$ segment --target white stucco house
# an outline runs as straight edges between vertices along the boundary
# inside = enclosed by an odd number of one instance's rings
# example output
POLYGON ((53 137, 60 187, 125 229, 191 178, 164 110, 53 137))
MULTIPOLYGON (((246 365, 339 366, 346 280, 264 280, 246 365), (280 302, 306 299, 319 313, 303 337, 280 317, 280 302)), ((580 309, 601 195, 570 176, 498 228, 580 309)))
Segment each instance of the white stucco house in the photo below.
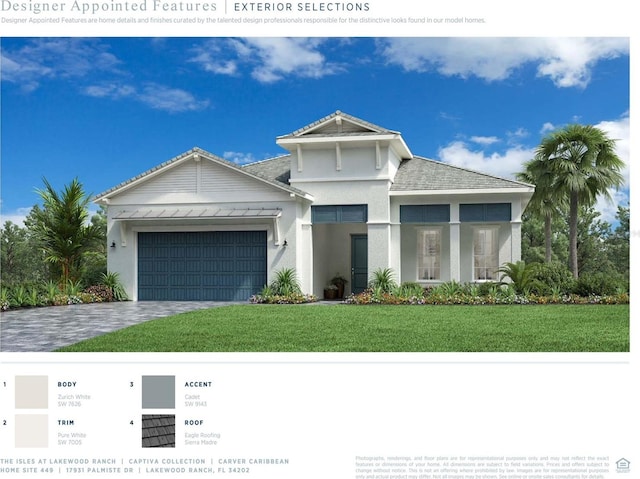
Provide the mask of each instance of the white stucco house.
POLYGON ((464 169, 414 155, 399 133, 338 111, 275 140, 288 154, 241 167, 196 147, 96 196, 94 202, 108 206, 108 270, 118 272, 129 296, 135 300, 246 300, 270 280, 276 270, 295 267, 304 292, 321 295, 325 285, 337 272, 348 278, 347 292, 358 292, 365 288, 371 273, 378 268, 392 268, 398 281, 416 281, 425 285, 454 280, 465 282, 495 280, 500 264, 520 260, 521 214, 535 189, 532 185, 464 169))

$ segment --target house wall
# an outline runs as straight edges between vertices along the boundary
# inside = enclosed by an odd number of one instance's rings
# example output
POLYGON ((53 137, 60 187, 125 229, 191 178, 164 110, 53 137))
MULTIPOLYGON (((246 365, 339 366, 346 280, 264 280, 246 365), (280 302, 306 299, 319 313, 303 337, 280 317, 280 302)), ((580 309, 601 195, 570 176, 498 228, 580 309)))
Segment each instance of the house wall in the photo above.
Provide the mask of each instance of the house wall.
POLYGON ((328 147, 323 145, 322 148, 306 146, 302 146, 302 171, 299 171, 298 151, 293 150, 291 157, 291 182, 294 187, 298 181, 339 181, 347 179, 389 179, 395 176, 400 160, 394 151, 388 146, 380 146, 380 168, 376 168, 376 161, 377 153, 375 144, 369 142, 365 145, 342 143, 340 147, 340 169, 338 169, 337 152, 335 143, 328 147))

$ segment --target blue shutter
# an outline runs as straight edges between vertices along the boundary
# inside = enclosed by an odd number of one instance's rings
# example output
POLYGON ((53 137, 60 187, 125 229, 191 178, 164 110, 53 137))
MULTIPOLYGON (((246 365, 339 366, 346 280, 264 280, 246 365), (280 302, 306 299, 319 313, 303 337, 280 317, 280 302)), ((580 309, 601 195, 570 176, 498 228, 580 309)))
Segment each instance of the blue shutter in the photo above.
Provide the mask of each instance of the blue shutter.
POLYGON ((511 221, 511 203, 483 203, 479 204, 460 204, 460 222, 496 222, 511 221))
POLYGON ((450 222, 450 205, 446 204, 440 205, 400 205, 400 223, 431 223, 450 222))
POLYGON ((367 205, 323 205, 321 206, 312 206, 312 223, 316 224, 323 223, 366 223, 368 219, 367 210, 367 205))

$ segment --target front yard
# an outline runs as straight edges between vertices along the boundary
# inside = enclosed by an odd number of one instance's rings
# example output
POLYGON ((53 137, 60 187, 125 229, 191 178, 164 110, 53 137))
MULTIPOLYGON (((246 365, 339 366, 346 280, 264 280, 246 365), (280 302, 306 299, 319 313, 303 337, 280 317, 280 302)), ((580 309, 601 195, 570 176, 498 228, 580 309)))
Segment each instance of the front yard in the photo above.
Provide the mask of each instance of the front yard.
POLYGON ((630 313, 628 304, 616 305, 541 305, 459 306, 253 305, 229 306, 191 312, 151 321, 65 347, 58 351, 158 352, 376 352, 628 352, 630 347, 629 332, 630 313))

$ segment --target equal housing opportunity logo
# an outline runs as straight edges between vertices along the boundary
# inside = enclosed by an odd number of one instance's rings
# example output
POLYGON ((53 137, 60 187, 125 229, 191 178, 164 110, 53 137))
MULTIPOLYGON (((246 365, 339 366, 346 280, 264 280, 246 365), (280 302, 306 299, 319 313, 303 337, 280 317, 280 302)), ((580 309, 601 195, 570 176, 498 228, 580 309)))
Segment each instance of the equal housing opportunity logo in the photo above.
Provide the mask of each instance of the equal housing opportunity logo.
POLYGON ((616 461, 616 472, 621 473, 629 473, 630 471, 630 461, 624 458, 622 458, 616 461))

